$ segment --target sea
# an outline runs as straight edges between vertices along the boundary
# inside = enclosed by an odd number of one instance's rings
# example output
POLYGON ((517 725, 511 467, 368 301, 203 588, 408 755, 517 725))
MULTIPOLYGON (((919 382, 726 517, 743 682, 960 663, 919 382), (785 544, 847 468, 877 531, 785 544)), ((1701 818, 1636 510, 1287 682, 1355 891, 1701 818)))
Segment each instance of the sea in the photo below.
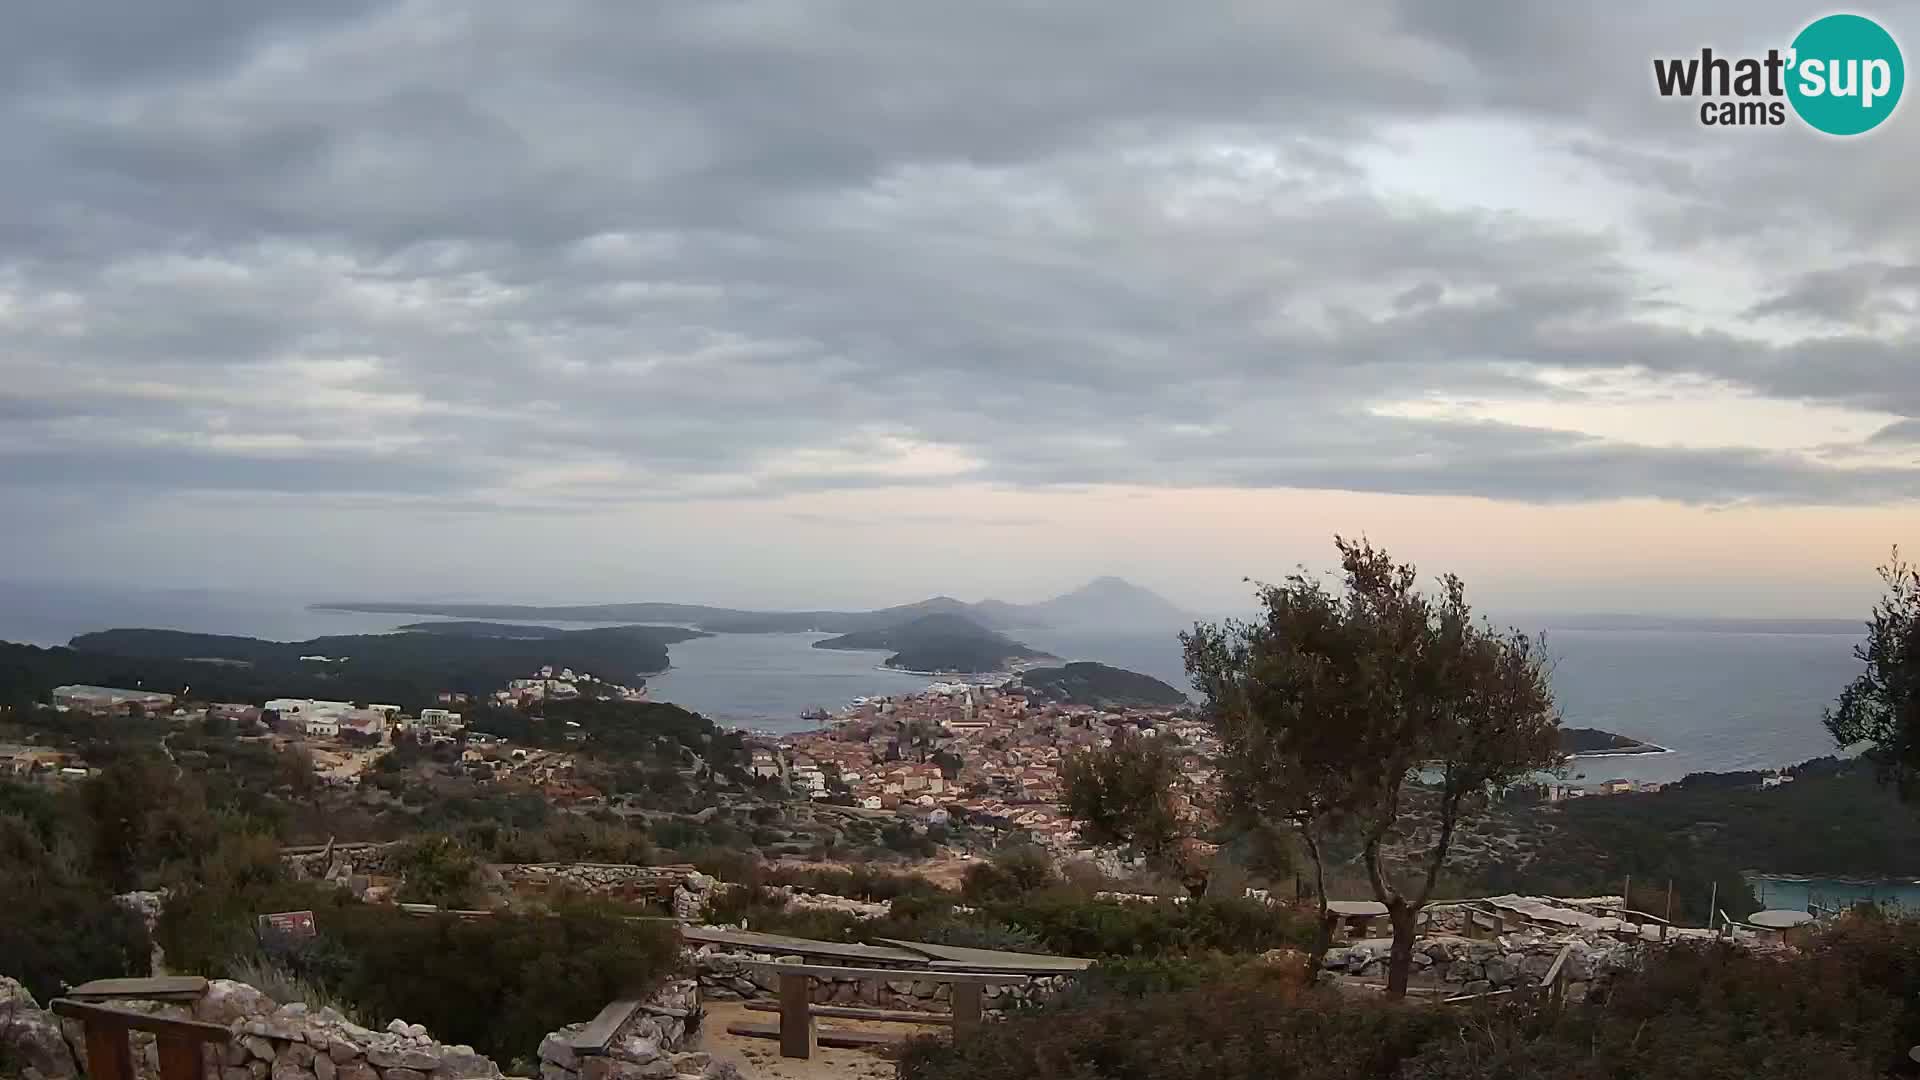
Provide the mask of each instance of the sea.
MULTIPOLYGON (((1768 769, 1835 752, 1818 718, 1862 665, 1852 655, 1858 634, 1802 631, 1747 632, 1725 623, 1706 630, 1556 626, 1551 615, 1522 627, 1543 634, 1550 657, 1552 685, 1566 726, 1599 728, 1669 748, 1667 753, 1577 758, 1572 775, 1592 783, 1621 778, 1644 782, 1672 781, 1694 772, 1768 769)), ((683 705, 721 723, 777 732, 810 728, 803 711, 840 708, 856 697, 914 692, 937 680, 883 669, 877 653, 814 649, 812 634, 723 634, 671 645, 670 670, 648 680, 653 698, 683 705)), ((151 627, 295 641, 330 634, 379 633, 425 617, 314 610, 307 596, 226 590, 110 589, 78 585, 0 582, 0 640, 59 646, 80 633, 117 627, 151 627)), ((1021 640, 1065 659, 1100 661, 1186 687, 1177 627, 1161 629, 1063 628, 1020 631, 1021 640)))
MULTIPOLYGON (((1820 723, 1821 713, 1862 667, 1852 654, 1860 635, 1771 624, 1765 633, 1741 629, 1737 622, 1690 629, 1556 625, 1552 615, 1519 624, 1545 636, 1555 697, 1567 726, 1599 728, 1669 748, 1664 753, 1576 758, 1569 776, 1590 783, 1619 778, 1643 782, 1667 782, 1695 772, 1771 769, 1836 752, 1820 723)), ((723 724, 776 733, 815 727, 801 713, 841 707, 856 697, 912 693, 939 680, 882 669, 880 653, 813 649, 819 634, 722 634, 671 645, 669 670, 647 680, 653 699, 677 703, 723 724)), ((64 644, 76 634, 117 627, 152 627, 293 641, 333 634, 380 633, 425 617, 314 610, 302 596, 223 590, 122 590, 82 586, 0 582, 0 639, 47 646, 64 644)), ((1018 633, 1020 640, 1065 659, 1100 661, 1186 687, 1177 627, 1155 630, 1041 628, 1018 633)), ((1766 906, 1802 909, 1810 902, 1836 905, 1866 898, 1920 913, 1920 883, 1757 876, 1751 880, 1766 906)))

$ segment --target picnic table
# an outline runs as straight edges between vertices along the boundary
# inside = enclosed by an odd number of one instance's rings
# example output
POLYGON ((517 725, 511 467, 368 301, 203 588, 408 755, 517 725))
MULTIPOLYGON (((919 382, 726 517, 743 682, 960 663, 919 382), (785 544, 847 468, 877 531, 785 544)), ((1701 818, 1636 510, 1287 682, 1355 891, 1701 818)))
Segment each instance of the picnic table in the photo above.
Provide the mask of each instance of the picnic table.
POLYGON ((1344 920, 1352 937, 1365 938, 1373 920, 1387 916, 1389 911, 1385 904, 1375 901, 1330 901, 1326 904, 1328 921, 1335 926, 1344 920))

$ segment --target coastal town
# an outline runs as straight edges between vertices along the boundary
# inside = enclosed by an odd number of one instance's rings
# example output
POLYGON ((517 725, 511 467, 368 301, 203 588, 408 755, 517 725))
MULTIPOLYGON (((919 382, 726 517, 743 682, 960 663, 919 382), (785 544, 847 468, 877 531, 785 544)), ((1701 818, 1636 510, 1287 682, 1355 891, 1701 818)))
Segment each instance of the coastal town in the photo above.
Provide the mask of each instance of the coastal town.
MULTIPOLYGON (((952 842, 961 824, 984 827, 996 835, 1017 831, 1059 855, 1085 846, 1062 804, 1061 763, 1074 752, 1110 746, 1116 738, 1133 735, 1163 738, 1181 749, 1182 784, 1174 800, 1182 815, 1202 818, 1215 790, 1213 734, 1190 707, 1096 705, 1050 700, 1013 679, 1002 682, 935 682, 916 693, 858 698, 838 711, 812 710, 805 716, 821 726, 798 733, 740 731, 754 798, 797 800, 910 826, 914 833, 952 842)), ((196 702, 154 692, 81 685, 61 686, 51 696, 55 711, 111 715, 140 715, 215 724, 219 731, 305 754, 322 784, 358 785, 378 759, 404 743, 442 752, 455 775, 482 787, 509 785, 533 791, 557 807, 623 806, 623 800, 585 779, 568 744, 581 738, 575 721, 567 721, 558 745, 530 746, 468 723, 470 716, 539 711, 547 704, 583 699, 646 703, 648 692, 562 667, 544 666, 486 696, 443 692, 438 705, 407 713, 388 703, 274 697, 261 704, 196 702)), ((55 783, 84 779, 92 770, 80 754, 32 745, 0 745, 0 774, 55 783)), ((1554 778, 1540 786, 1544 801, 1660 790, 1661 785, 1616 778, 1590 780, 1554 778)), ((1792 780, 1780 773, 1761 780, 1767 788, 1792 780)))

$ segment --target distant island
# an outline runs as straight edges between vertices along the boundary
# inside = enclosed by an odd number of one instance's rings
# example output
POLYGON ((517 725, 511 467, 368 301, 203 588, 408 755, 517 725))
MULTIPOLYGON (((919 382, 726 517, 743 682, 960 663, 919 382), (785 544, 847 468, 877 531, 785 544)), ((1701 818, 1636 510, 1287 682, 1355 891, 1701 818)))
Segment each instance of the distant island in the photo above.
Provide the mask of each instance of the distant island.
POLYGON ((1594 728, 1561 728, 1560 733, 1561 751, 1570 755, 1589 757, 1659 753, 1669 752, 1667 748, 1594 728))
POLYGON ((1010 684, 1016 688, 1024 688, 1030 697, 1061 704, 1084 705, 1099 708, 1180 708, 1191 704, 1186 694, 1173 686, 1147 675, 1099 663, 1078 661, 1059 667, 1039 667, 1025 670, 1010 684))
POLYGON ((812 643, 819 649, 888 651, 892 653, 883 663, 887 668, 931 674, 975 674, 1005 671, 1018 661, 1055 659, 1048 655, 957 614, 930 614, 895 625, 850 633, 812 643))
POLYGON ((670 627, 636 626, 566 631, 545 627, 439 624, 430 632, 330 636, 295 642, 155 629, 116 629, 78 635, 62 650, 0 644, 0 702, 43 700, 53 686, 74 683, 133 687, 220 700, 258 702, 271 697, 296 696, 387 702, 407 707, 432 703, 442 690, 483 696, 544 666, 571 668, 617 684, 635 686, 669 666, 667 645, 707 635, 700 631, 670 627))
POLYGON ((692 604, 652 602, 570 605, 527 605, 457 602, 340 602, 311 605, 314 610, 430 615, 469 620, 662 623, 690 626, 714 633, 791 633, 814 632, 845 634, 890 628, 927 615, 955 615, 984 627, 998 630, 1083 625, 1176 627, 1192 622, 1192 616, 1153 592, 1116 577, 1101 577, 1057 597, 1027 605, 989 599, 972 604, 945 595, 887 608, 864 611, 781 611, 738 609, 692 604))

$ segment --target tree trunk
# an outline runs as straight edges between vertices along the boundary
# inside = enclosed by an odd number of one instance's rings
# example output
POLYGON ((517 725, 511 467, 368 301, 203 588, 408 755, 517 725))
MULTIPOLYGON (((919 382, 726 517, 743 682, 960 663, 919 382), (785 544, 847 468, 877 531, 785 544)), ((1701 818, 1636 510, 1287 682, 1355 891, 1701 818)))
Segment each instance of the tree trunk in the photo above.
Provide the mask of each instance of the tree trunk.
POLYGON ((1389 916, 1393 932, 1388 971, 1387 994, 1389 998, 1405 998, 1411 970, 1411 961, 1416 933, 1416 916, 1418 908, 1396 898, 1389 906, 1389 916))
POLYGON ((1316 927, 1315 937, 1308 960, 1307 979, 1308 985, 1316 984, 1323 970, 1325 957, 1330 948, 1333 928, 1333 923, 1325 909, 1325 900, 1322 896, 1316 927))
POLYGON ((1313 862, 1315 873, 1315 895, 1318 919, 1314 943, 1308 961, 1307 981, 1310 986, 1316 984, 1323 970, 1325 956, 1331 945, 1333 926, 1327 907, 1323 856, 1319 846, 1310 829, 1302 829, 1302 835, 1313 862))

